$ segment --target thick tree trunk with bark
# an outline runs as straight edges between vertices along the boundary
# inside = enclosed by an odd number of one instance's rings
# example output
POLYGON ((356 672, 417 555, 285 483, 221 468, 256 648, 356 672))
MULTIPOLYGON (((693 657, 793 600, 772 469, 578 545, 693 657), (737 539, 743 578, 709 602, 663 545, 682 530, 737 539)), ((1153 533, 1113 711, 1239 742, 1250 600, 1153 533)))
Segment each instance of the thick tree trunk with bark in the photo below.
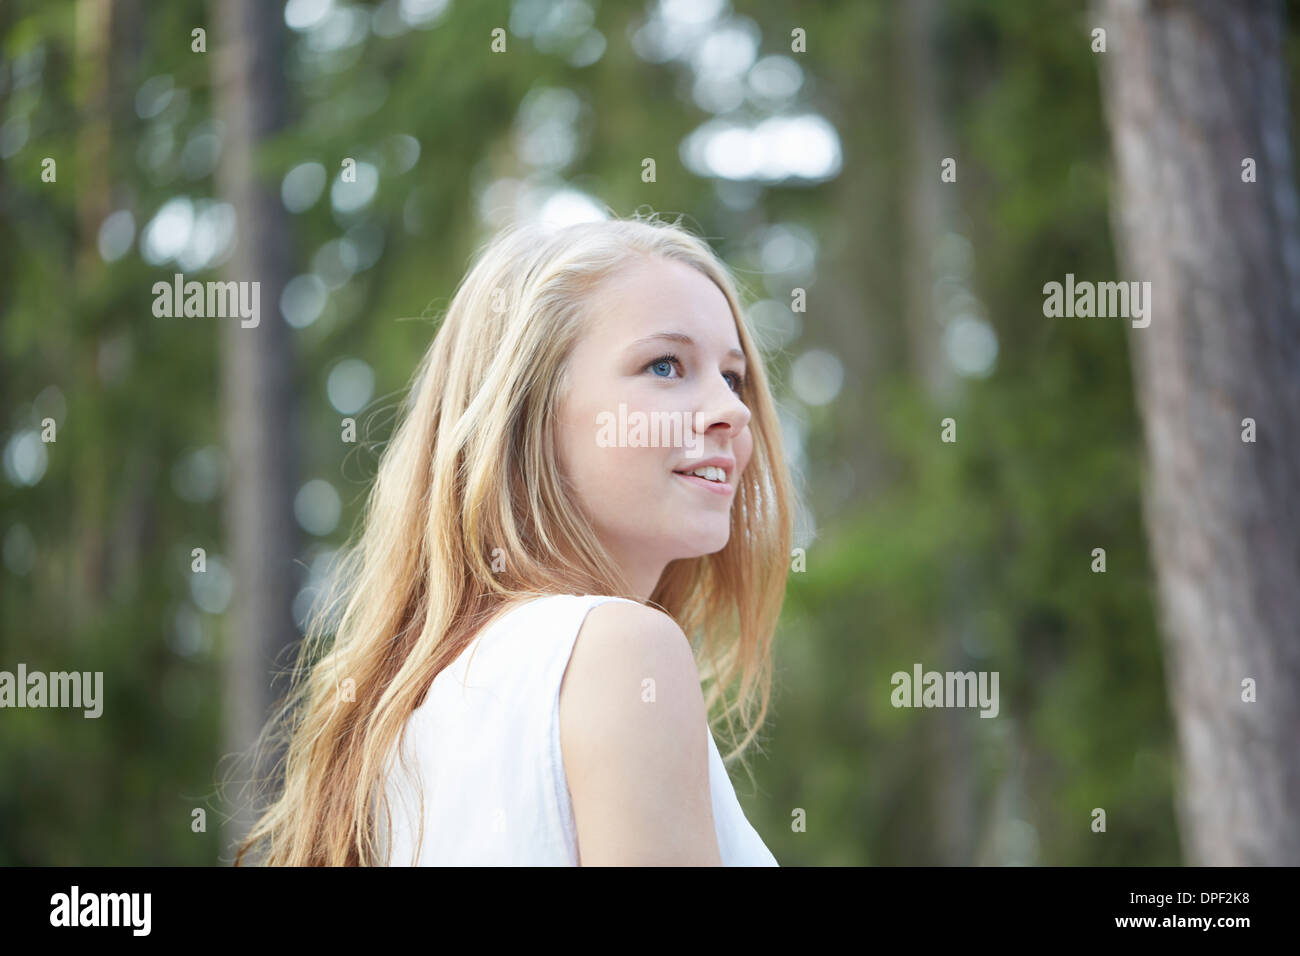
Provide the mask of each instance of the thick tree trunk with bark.
POLYGON ((1180 820, 1188 862, 1205 865, 1300 865, 1300 447, 1300 245, 1291 148, 1280 2, 1106 0, 1095 11, 1107 34, 1107 52, 1097 54, 1117 167, 1114 219, 1127 280, 1151 281, 1150 326, 1129 328, 1148 458, 1144 502, 1159 587, 1168 674, 1181 751, 1180 820), (1243 418, 1255 420, 1256 442, 1243 441, 1243 418), (1255 182, 1243 182, 1243 161, 1253 160, 1255 182), (1256 683, 1256 701, 1243 700, 1246 679, 1256 683))
MULTIPOLYGON (((289 267, 287 220, 275 183, 266 182, 254 166, 256 148, 283 124, 284 74, 282 10, 279 5, 250 0, 223 0, 212 4, 213 48, 218 115, 226 129, 217 177, 220 197, 234 206, 237 225, 236 249, 226 269, 226 280, 260 282, 260 317, 257 326, 245 327, 239 318, 216 319, 222 323, 223 411, 231 478, 227 497, 226 530, 234 586, 225 645, 224 751, 246 755, 272 709, 271 671, 288 663, 282 652, 298 637, 291 613, 297 577, 293 564, 296 534, 292 513, 294 461, 292 415, 292 357, 288 329, 278 310, 289 267)), ((252 822, 250 806, 241 801, 223 828, 223 845, 228 849, 246 834, 252 822)))

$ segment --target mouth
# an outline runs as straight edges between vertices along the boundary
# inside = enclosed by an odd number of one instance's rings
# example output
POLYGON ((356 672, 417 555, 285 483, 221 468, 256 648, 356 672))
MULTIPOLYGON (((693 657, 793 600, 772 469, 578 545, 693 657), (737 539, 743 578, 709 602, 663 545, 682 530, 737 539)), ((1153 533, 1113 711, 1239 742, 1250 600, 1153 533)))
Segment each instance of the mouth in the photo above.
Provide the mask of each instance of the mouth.
POLYGON ((672 472, 686 482, 704 490, 715 494, 729 496, 734 492, 733 486, 729 483, 730 475, 729 470, 721 466, 712 465, 676 471, 672 472))

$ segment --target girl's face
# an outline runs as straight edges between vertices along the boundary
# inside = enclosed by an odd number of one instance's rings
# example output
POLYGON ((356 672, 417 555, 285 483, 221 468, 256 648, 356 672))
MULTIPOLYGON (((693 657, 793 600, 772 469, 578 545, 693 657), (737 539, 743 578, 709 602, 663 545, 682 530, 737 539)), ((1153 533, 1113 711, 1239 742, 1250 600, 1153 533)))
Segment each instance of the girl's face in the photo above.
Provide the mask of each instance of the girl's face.
POLYGON ((597 535, 643 599, 650 596, 668 562, 720 551, 729 540, 731 507, 753 446, 743 384, 747 369, 728 300, 709 278, 684 263, 655 258, 637 260, 602 283, 586 304, 587 329, 570 356, 567 388, 558 411, 560 465, 597 535), (708 477, 687 476, 684 472, 711 467, 708 477))

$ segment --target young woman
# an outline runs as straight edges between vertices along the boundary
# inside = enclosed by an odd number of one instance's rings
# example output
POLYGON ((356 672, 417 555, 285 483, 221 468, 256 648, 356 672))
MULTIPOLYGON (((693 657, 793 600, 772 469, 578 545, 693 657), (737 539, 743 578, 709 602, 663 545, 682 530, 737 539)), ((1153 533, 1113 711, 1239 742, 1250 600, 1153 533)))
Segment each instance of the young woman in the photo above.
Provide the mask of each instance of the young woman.
POLYGON ((784 593, 791 539, 791 488, 770 389, 729 272, 704 243, 677 225, 653 218, 586 223, 552 231, 513 226, 488 244, 460 285, 420 366, 400 423, 382 457, 359 541, 350 549, 334 600, 320 605, 309 627, 292 692, 267 733, 282 725, 285 754, 277 795, 239 850, 272 865, 776 865, 776 861, 742 814, 707 718, 717 703, 729 729, 738 715, 745 735, 727 759, 742 753, 760 731, 770 696, 770 647, 784 593))

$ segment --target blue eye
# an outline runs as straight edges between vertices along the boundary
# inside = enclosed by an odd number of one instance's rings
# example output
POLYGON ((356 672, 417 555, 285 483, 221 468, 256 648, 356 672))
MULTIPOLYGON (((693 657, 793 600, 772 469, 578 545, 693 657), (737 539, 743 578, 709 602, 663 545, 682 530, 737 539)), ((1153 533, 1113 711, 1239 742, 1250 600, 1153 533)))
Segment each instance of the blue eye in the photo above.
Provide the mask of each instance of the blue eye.
MULTIPOLYGON (((671 367, 680 365, 679 359, 674 355, 664 355, 649 363, 646 367, 647 370, 662 367, 671 367)), ((669 377, 666 375, 660 375, 656 374, 656 377, 669 377)))
MULTIPOLYGON (((667 354, 657 358, 646 365, 644 370, 648 371, 660 368, 669 368, 676 367, 680 369, 681 363, 678 357, 672 354, 667 354)), ((729 377, 730 386, 737 395, 742 394, 746 380, 742 374, 734 372, 728 372, 724 374, 729 377)), ((670 377, 666 374, 661 375, 655 372, 655 377, 665 378, 670 377)))

